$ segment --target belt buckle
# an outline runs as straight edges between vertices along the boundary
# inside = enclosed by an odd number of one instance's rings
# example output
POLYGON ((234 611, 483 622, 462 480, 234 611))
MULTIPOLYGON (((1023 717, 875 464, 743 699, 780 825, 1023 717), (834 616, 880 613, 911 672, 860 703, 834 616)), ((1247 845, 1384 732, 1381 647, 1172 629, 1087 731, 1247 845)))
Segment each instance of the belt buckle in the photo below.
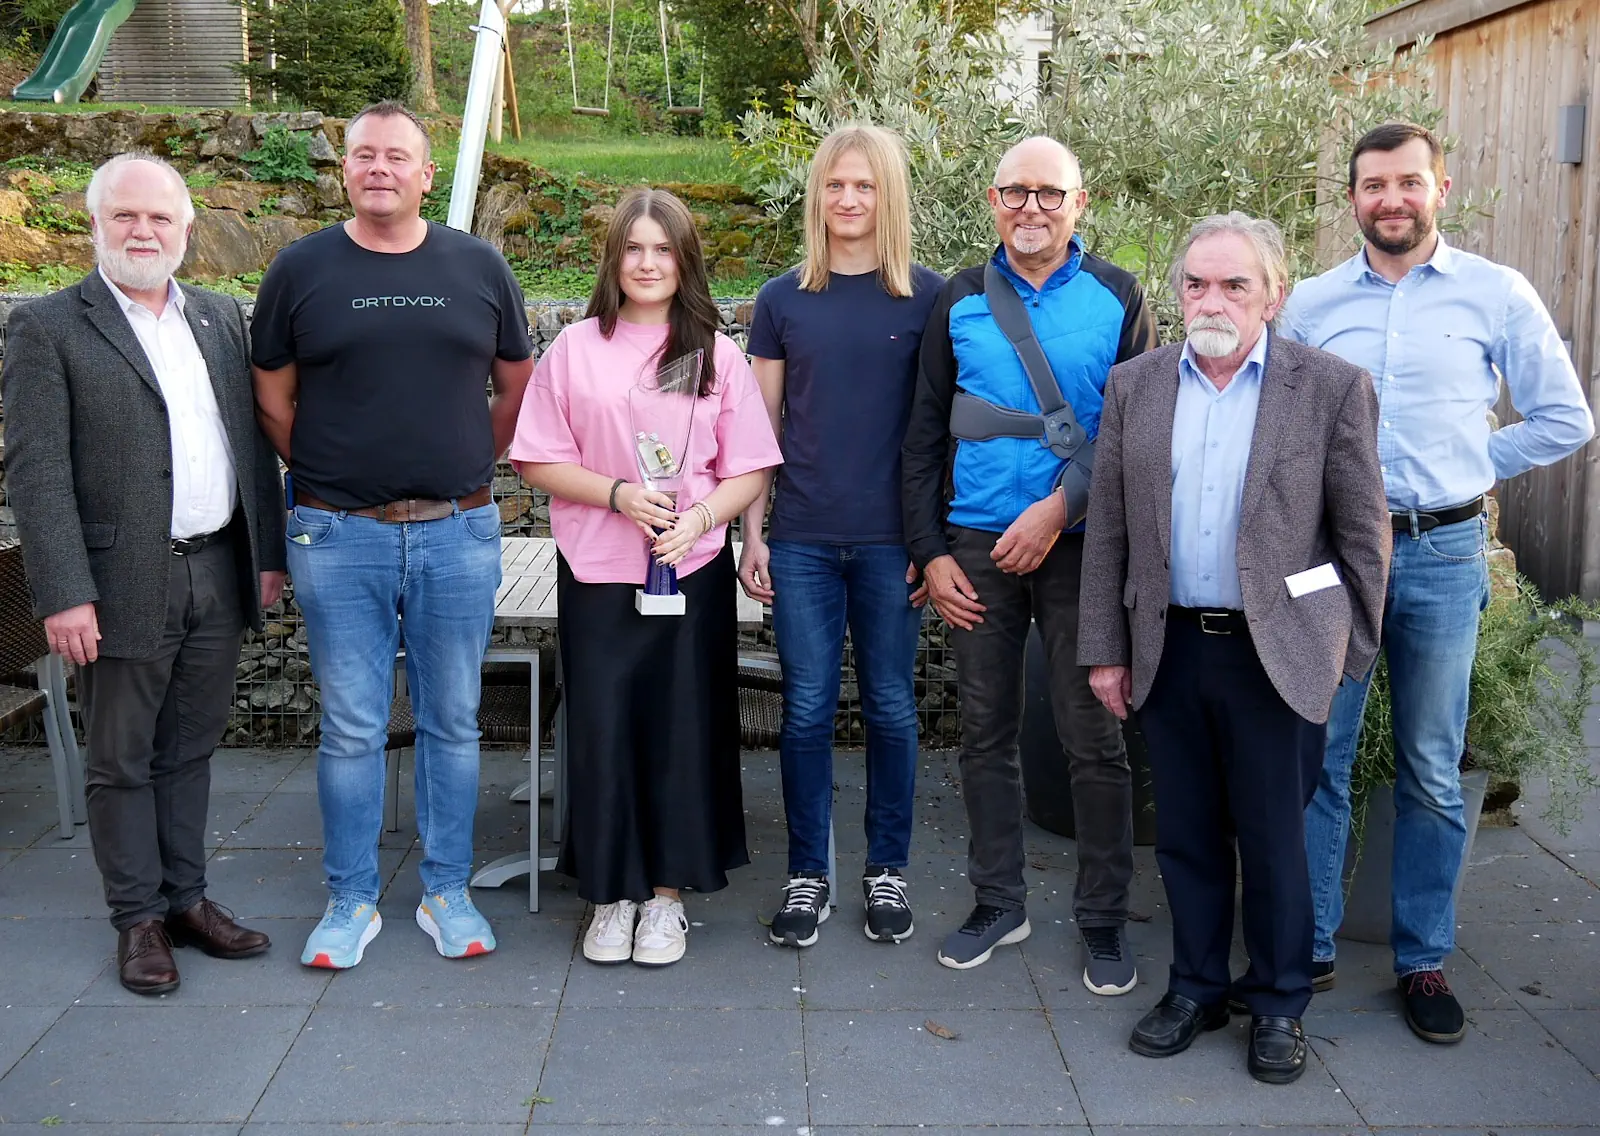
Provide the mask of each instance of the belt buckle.
POLYGON ((198 542, 190 538, 175 538, 170 541, 172 554, 183 556, 191 554, 199 550, 198 542))
POLYGON ((1202 611, 1198 613, 1199 617, 1200 627, 1203 633, 1213 635, 1232 635, 1232 630, 1227 625, 1228 613, 1222 612, 1210 612, 1202 611), (1211 618, 1220 621, 1220 626, 1214 628, 1207 623, 1211 618))

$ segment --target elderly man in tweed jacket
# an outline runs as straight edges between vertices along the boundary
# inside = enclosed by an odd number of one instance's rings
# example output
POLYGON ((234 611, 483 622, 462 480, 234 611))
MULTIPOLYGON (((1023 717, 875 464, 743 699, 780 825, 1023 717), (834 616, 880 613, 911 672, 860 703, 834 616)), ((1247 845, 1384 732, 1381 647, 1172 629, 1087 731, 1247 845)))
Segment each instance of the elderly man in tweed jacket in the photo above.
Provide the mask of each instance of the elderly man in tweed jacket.
POLYGON ((87 191, 99 267, 74 286, 14 309, 9 319, 3 383, 9 495, 20 531, 28 581, 52 650, 76 662, 88 729, 88 825, 118 940, 119 978, 133 992, 158 995, 179 986, 171 944, 192 944, 215 957, 242 958, 267 950, 267 936, 240 926, 206 896, 204 835, 209 806, 209 759, 227 723, 243 628, 261 625, 260 606, 275 602, 284 582, 283 509, 276 460, 255 423, 245 322, 236 301, 174 282, 194 211, 180 175, 159 158, 132 154, 115 157, 97 171, 87 191))
POLYGON ((1157 855, 1173 917, 1174 954, 1167 993, 1134 1029, 1129 1048, 1148 1057, 1170 1056, 1228 1020, 1236 845, 1244 884, 1243 925, 1251 965, 1233 991, 1252 1016, 1248 1068, 1258 1080, 1282 1084, 1301 1076, 1307 1051, 1300 1019, 1310 1000, 1313 921, 1302 812, 1318 781, 1328 709, 1342 677, 1360 678, 1376 656, 1390 545, 1376 448, 1377 402, 1368 374, 1332 355, 1278 338, 1268 327, 1284 301, 1285 270, 1282 239, 1273 223, 1234 213, 1204 219, 1192 229, 1173 273, 1188 339, 1113 368, 1107 388, 1087 528, 1078 652, 1097 697, 1119 718, 1137 707, 1150 754, 1157 810, 1157 855))

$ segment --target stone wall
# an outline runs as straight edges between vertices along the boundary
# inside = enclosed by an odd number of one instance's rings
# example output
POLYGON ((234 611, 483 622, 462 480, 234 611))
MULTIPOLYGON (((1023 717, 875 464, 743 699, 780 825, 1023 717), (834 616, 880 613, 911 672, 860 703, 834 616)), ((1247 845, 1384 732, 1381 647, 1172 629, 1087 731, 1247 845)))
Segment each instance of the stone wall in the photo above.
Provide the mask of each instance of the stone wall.
MULTIPOLYGON (((293 602, 292 585, 288 596, 268 613, 263 634, 250 633, 241 653, 233 716, 227 740, 230 744, 305 744, 315 741, 318 725, 318 692, 312 679, 302 620, 293 602)), ((946 644, 943 623, 931 615, 925 620, 916 668, 919 725, 926 745, 949 746, 958 742, 954 658, 946 644)), ((495 479, 495 493, 507 535, 549 535, 548 501, 524 485, 510 467, 502 462, 495 479)), ((531 304, 527 310, 537 352, 542 353, 564 326, 582 317, 583 303, 578 301, 554 301, 531 304)), ((835 737, 843 744, 860 744, 865 737, 852 659, 847 651, 835 737)), ((753 307, 749 301, 721 301, 718 305, 726 333, 743 345, 753 307)), ((497 629, 496 641, 554 647, 552 634, 529 629, 497 629)), ((0 444, 0 544, 15 539, 14 519, 6 499, 3 448, 0 444)), ((770 615, 765 626, 745 632, 743 638, 755 649, 773 651, 770 615)), ((26 298, 0 295, 0 364, 4 356, 4 321, 12 307, 26 298)))

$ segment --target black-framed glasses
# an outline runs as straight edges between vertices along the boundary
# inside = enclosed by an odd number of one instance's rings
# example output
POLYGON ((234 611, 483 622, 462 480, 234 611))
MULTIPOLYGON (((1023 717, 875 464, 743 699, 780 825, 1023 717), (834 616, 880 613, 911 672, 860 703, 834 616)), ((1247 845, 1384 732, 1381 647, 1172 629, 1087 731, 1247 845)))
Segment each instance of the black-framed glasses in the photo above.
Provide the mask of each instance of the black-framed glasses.
POLYGON ((1010 210, 1020 210, 1026 207, 1030 196, 1034 197, 1040 210, 1050 212, 1060 210, 1069 193, 1076 192, 1076 187, 1065 189, 1054 187, 1044 187, 1033 189, 1018 185, 1011 185, 996 188, 1002 205, 1010 210))

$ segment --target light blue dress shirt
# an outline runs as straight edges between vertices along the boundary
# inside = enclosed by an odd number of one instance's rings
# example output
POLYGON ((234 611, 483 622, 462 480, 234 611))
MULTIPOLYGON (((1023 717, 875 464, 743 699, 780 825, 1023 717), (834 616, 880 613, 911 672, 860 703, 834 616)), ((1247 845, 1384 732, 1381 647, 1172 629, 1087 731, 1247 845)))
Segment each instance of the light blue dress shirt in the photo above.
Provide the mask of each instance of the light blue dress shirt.
POLYGON ((1236 560, 1237 534, 1247 467, 1254 432, 1271 333, 1265 330, 1230 382, 1221 392, 1199 369, 1191 344, 1185 343, 1179 362, 1179 379, 1172 434, 1172 484, 1170 601, 1176 605, 1213 610, 1243 610, 1236 560))
POLYGON ((1394 285, 1370 268, 1365 248, 1340 266, 1296 286, 1280 323, 1285 336, 1331 352, 1367 370, 1374 379, 1379 402, 1378 452, 1391 511, 1442 509, 1469 501, 1504 479, 1556 461, 1580 448, 1594 433, 1593 418, 1569 356, 1544 305, 1529 282, 1518 271, 1448 246, 1441 236, 1433 256, 1394 285), (1497 400, 1501 376, 1523 420, 1491 432, 1485 416, 1497 400))

